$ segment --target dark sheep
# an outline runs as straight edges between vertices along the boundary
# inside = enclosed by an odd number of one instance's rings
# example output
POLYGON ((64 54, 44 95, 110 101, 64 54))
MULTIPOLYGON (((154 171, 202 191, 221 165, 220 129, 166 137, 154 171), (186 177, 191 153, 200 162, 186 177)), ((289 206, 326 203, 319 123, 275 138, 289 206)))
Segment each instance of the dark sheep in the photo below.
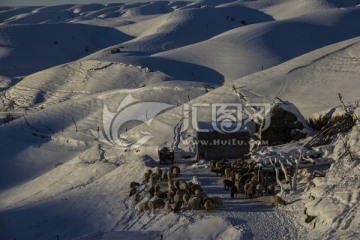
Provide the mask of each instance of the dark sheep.
POLYGON ((140 184, 136 182, 131 182, 130 185, 130 190, 132 188, 136 188, 140 186, 140 184))
POLYGON ((226 190, 233 187, 234 186, 234 182, 232 182, 232 181, 228 179, 224 179, 223 182, 224 189, 226 190))
POLYGON ((234 186, 230 188, 230 194, 231 198, 235 198, 233 197, 237 196, 238 190, 236 186, 234 186))

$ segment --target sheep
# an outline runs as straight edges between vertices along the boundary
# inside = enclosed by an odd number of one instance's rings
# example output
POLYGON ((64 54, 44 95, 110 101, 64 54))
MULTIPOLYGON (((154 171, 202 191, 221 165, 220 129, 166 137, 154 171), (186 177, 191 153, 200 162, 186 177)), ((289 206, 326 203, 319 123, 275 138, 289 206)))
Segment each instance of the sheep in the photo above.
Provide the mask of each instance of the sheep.
POLYGON ((253 175, 249 173, 244 174, 239 180, 241 184, 245 184, 247 180, 252 178, 253 175))
POLYGON ((154 194, 159 198, 164 199, 166 199, 168 195, 167 196, 167 192, 163 192, 159 191, 154 194))
POLYGON ((211 201, 210 197, 206 196, 202 201, 203 206, 207 200, 210 200, 211 201))
POLYGON ((189 199, 187 207, 190 209, 200 209, 201 207, 201 198, 196 196, 194 197, 192 197, 189 199))
POLYGON ((216 161, 212 160, 210 160, 209 163, 210 168, 215 168, 216 167, 215 164, 216 166, 216 161))
POLYGON ((167 184, 168 184, 168 188, 169 186, 173 186, 174 182, 173 184, 173 180, 169 180, 169 178, 167 184))
POLYGON ((149 182, 150 186, 155 186, 157 184, 157 180, 154 178, 150 178, 150 181, 149 182))
POLYGON ((162 175, 163 172, 161 168, 156 168, 155 173, 159 175, 159 176, 163 176, 162 175))
POLYGON ((225 176, 226 178, 230 178, 230 176, 232 169, 230 168, 226 168, 225 171, 225 176))
POLYGON ((186 182, 183 182, 179 184, 179 188, 182 190, 188 190, 189 187, 188 186, 186 182))
POLYGON ((148 192, 150 196, 150 198, 154 197, 155 191, 155 187, 153 186, 149 188, 148 191, 148 192))
POLYGON ((178 201, 176 201, 173 208, 173 212, 176 213, 180 211, 182 205, 182 201, 180 200, 178 201))
POLYGON ((244 189, 246 196, 247 194, 249 198, 251 198, 255 196, 256 190, 256 185, 255 185, 251 183, 247 183, 246 185, 245 183, 244 189))
POLYGON ((189 195, 185 194, 184 193, 182 200, 183 200, 183 204, 186 205, 188 204, 190 198, 189 195))
POLYGON ((137 208, 140 213, 145 211, 149 209, 149 205, 148 202, 140 202, 137 206, 137 208))
POLYGON ((287 204, 280 196, 274 195, 276 196, 270 196, 270 201, 272 205, 273 206, 279 207, 277 206, 279 205, 285 205, 287 204))
POLYGON ((210 198, 210 199, 213 204, 214 208, 219 207, 223 207, 223 203, 221 198, 219 197, 214 197, 210 198))
POLYGON ((246 170, 244 168, 241 168, 237 169, 237 170, 235 174, 235 177, 236 181, 240 180, 241 176, 246 174, 246 170))
POLYGON ((174 199, 175 194, 174 193, 169 191, 167 194, 167 198, 171 200, 171 202, 175 202, 174 199))
POLYGON ((164 205, 164 201, 162 199, 155 197, 157 198, 155 198, 150 201, 149 202, 149 208, 152 210, 159 209, 157 208, 162 208, 164 205))
POLYGON ((160 190, 160 185, 159 184, 155 184, 154 188, 155 190, 155 192, 159 192, 160 190))
POLYGON ((231 180, 227 179, 224 179, 223 182, 224 189, 226 190, 234 186, 234 184, 231 180))
POLYGON ((257 184, 256 187, 256 192, 257 196, 262 196, 263 194, 263 188, 262 184, 257 184))
POLYGON ((167 177, 168 181, 172 180, 172 172, 170 171, 168 172, 167 173, 167 177))
POLYGON ((174 186, 170 185, 172 186, 168 186, 168 192, 170 192, 175 193, 177 190, 174 186))
POLYGON ((232 173, 231 172, 229 180, 232 180, 230 181, 235 182, 236 180, 235 179, 235 175, 236 174, 232 173))
POLYGON ((183 195, 189 195, 190 196, 189 192, 185 190, 179 190, 175 192, 177 193, 176 194, 180 196, 182 199, 183 195))
POLYGON ((208 211, 212 210, 214 207, 213 202, 212 204, 211 200, 207 200, 204 205, 205 210, 208 211))
POLYGON ((150 178, 150 175, 147 171, 145 174, 144 172, 143 179, 143 183, 144 183, 148 182, 150 178))
POLYGON ((177 194, 175 194, 174 197, 174 202, 176 202, 181 201, 182 203, 182 196, 181 196, 177 194))
POLYGON ((135 193, 136 195, 136 188, 131 188, 129 195, 130 197, 134 195, 135 193))
POLYGON ((270 186, 269 184, 267 190, 269 195, 274 195, 275 193, 275 185, 274 184, 270 184, 270 186))
POLYGON ((196 197, 200 197, 202 201, 207 197, 207 194, 206 194, 202 192, 198 192, 200 191, 196 190, 195 195, 196 197))
POLYGON ((130 185, 130 189, 139 187, 141 185, 139 183, 135 182, 131 182, 130 185))
POLYGON ((159 181, 161 177, 161 175, 159 175, 156 173, 152 173, 150 176, 150 180, 151 182, 155 182, 155 183, 159 181))
POLYGON ((222 161, 218 161, 217 163, 216 161, 215 167, 219 169, 219 167, 220 169, 223 165, 222 161))
POLYGON ((163 172, 161 176, 161 180, 163 181, 167 181, 168 179, 168 173, 167 172, 163 172))
POLYGON ((202 192, 198 189, 197 189, 194 191, 194 195, 198 195, 202 192))
POLYGON ((166 214, 168 214, 172 212, 173 210, 170 204, 169 203, 165 203, 164 210, 166 214))
POLYGON ((198 191, 202 192, 202 187, 198 184, 192 184, 191 188, 190 188, 192 193, 195 193, 196 190, 200 190, 198 191))
POLYGON ((217 177, 219 173, 221 175, 219 176, 224 176, 225 172, 225 167, 223 166, 219 168, 213 168, 209 171, 212 172, 216 173, 216 175, 217 177))
POLYGON ((172 166, 170 169, 170 170, 172 174, 174 178, 175 176, 175 178, 179 176, 180 172, 180 168, 176 166, 172 166))
POLYGON ((180 185, 178 180, 176 180, 177 181, 174 181, 173 185, 178 191, 180 189, 180 185))
POLYGON ((234 199, 235 195, 237 195, 238 190, 236 186, 232 186, 230 189, 230 195, 232 199, 233 197, 234 199))
POLYGON ((134 202, 136 203, 140 202, 140 195, 141 194, 137 193, 135 194, 134 195, 134 202))
POLYGON ((241 189, 243 189, 241 184, 239 180, 237 182, 236 180, 234 185, 237 187, 239 193, 241 189))

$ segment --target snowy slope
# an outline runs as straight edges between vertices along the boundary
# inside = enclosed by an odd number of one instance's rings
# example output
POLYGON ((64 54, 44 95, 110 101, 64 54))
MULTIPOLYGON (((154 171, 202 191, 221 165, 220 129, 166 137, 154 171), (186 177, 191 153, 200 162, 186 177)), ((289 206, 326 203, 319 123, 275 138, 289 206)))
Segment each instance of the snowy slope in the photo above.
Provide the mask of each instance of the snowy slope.
MULTIPOLYGON (((82 236, 86 239, 129 237, 128 232, 137 237, 146 239, 163 234, 164 239, 283 239, 289 236, 295 239, 358 238, 358 181, 359 173, 358 162, 342 161, 343 143, 339 138, 330 144, 334 151, 326 155, 336 161, 323 180, 315 180, 315 188, 306 191, 307 176, 297 192, 285 196, 291 204, 276 210, 270 207, 268 196, 247 200, 244 195, 232 200, 222 186, 222 178, 213 177, 206 164, 191 165, 194 161, 182 159, 183 156, 193 156, 195 132, 191 126, 184 130, 184 104, 242 103, 239 92, 251 103, 273 103, 276 97, 292 102, 305 117, 339 105, 337 92, 341 92, 346 102, 353 102, 359 99, 360 43, 359 12, 358 1, 270 1, 266 0, 250 1, 203 0, 194 3, 161 1, 152 3, 68 5, 48 7, 0 8, 0 34, 1 44, 0 110, 13 112, 21 117, 7 124, 0 125, 0 239, 70 239, 82 236), (173 146, 177 151, 177 162, 182 171, 179 179, 189 181, 196 175, 208 195, 223 197, 224 208, 208 212, 203 210, 166 214, 161 211, 138 213, 132 200, 128 195, 130 181, 141 182, 142 174, 146 169, 158 166, 157 149, 161 146, 173 146), (148 125, 138 121, 129 121, 117 130, 116 137, 136 140, 144 134, 151 134, 152 138, 141 147, 127 151, 101 142, 92 133, 109 129, 108 116, 104 115, 104 105, 114 114, 123 101, 131 99, 139 102, 166 103, 166 108, 148 125), (304 222, 304 207, 310 215, 317 215, 316 228, 304 222), (334 211, 327 212, 326 207, 330 203, 334 211), (22 68, 12 69, 15 63, 22 68), (243 17, 248 25, 240 23, 243 17), (23 79, 13 78, 27 74, 23 79), (77 36, 71 41, 72 34, 77 36)), ((358 155, 359 125, 343 136, 358 155)), ((208 108, 199 107, 198 121, 211 121, 211 113, 208 108)), ((140 185, 141 196, 147 196, 146 185, 140 185)))
POLYGON ((90 53, 98 50, 130 39, 130 37, 123 33, 111 28, 92 26, 81 24, 52 24, 28 25, 4 25, 0 26, 1 37, 0 38, 0 74, 8 76, 20 76, 27 75, 34 72, 67 62, 76 60, 90 53))

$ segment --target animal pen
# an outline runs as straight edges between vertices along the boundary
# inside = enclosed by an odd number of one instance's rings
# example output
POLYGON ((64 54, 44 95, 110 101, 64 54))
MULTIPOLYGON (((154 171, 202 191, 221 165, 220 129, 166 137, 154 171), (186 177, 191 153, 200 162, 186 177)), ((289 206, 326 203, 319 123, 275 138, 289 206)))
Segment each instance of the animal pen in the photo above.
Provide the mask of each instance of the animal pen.
POLYGON ((220 132, 214 129, 212 123, 202 122, 198 123, 197 139, 196 152, 197 160, 203 160, 201 159, 210 160, 233 159, 241 158, 245 158, 249 153, 250 148, 249 144, 250 138, 250 132, 246 128, 242 128, 238 131, 230 132, 220 132))

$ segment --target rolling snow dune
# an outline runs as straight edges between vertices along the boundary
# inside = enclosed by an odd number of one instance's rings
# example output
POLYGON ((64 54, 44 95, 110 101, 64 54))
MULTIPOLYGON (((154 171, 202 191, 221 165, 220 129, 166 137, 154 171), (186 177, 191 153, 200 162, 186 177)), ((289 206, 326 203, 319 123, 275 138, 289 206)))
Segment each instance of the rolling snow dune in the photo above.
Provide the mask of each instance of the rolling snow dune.
MULTIPOLYGON (((321 47, 344 40, 352 38, 360 35, 360 27, 355 26, 353 22, 360 22, 360 8, 348 10, 330 10, 293 19, 252 25, 231 30, 207 41, 177 49, 160 53, 152 56, 172 60, 176 60, 181 62, 196 63, 215 70, 224 76, 226 80, 232 80, 260 70, 263 68, 268 68, 321 47)), ((156 65, 151 67, 157 69, 156 65)), ((136 64, 136 62, 130 61, 131 63, 136 64)))
POLYGON ((77 61, 42 71, 28 76, 15 86, 7 91, 7 97, 16 99, 17 104, 24 107, 39 104, 48 104, 62 102, 72 98, 76 95, 89 95, 116 89, 123 90, 140 88, 150 84, 167 80, 169 77, 160 72, 152 72, 150 69, 138 66, 133 66, 119 63, 107 62, 102 62, 90 60, 84 60, 82 61, 77 61))
POLYGON ((305 116, 309 117, 313 114, 340 104, 339 103, 338 93, 342 93, 343 97, 349 102, 357 101, 360 97, 357 91, 357 86, 359 82, 360 64, 358 55, 360 54, 360 42, 359 38, 355 38, 317 50, 309 54, 296 58, 299 62, 304 61, 303 64, 297 67, 291 67, 292 60, 280 66, 276 69, 282 69, 280 74, 270 69, 266 72, 249 76, 239 80, 238 87, 243 86, 244 91, 255 101, 263 101, 268 98, 273 99, 277 97, 291 101, 298 107, 305 116), (323 51, 323 56, 315 56, 323 51))
POLYGON ((40 25, 6 25, 0 26, 0 30, 1 34, 0 41, 1 46, 0 51, 1 55, 0 62, 0 74, 11 76, 20 76, 25 75, 60 64, 78 59, 90 53, 111 45, 126 41, 131 38, 123 33, 114 29, 110 28, 92 26, 81 24, 42 24, 40 25))

